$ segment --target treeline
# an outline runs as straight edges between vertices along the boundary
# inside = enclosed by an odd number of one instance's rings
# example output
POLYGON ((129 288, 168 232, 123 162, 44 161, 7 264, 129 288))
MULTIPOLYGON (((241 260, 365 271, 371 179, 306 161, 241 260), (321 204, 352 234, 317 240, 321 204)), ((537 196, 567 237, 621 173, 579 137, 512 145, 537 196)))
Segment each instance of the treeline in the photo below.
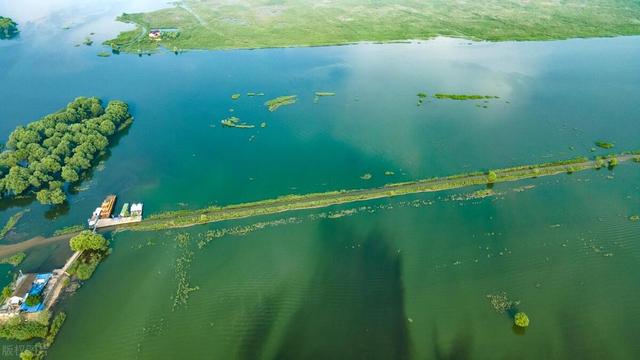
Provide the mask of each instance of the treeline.
POLYGON ((18 31, 17 25, 11 18, 0 16, 0 39, 9 39, 17 35, 18 31))
POLYGON ((11 133, 3 151, 0 155, 0 197, 4 198, 26 194, 35 194, 38 201, 43 204, 61 204, 66 200, 65 184, 74 183, 82 179, 96 163, 95 159, 106 150, 113 135, 133 122, 127 106, 123 101, 111 101, 104 109, 99 99, 79 97, 67 105, 65 109, 23 126, 19 126, 11 133))

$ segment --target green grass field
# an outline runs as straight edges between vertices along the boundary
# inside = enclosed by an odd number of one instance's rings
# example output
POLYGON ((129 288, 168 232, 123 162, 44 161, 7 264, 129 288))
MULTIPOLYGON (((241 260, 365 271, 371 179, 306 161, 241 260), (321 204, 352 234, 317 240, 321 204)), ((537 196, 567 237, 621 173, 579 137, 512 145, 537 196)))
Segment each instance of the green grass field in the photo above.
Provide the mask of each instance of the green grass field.
POLYGON ((135 30, 122 33, 116 38, 105 43, 124 52, 145 52, 164 47, 172 51, 191 49, 232 49, 328 45, 345 44, 363 41, 387 42, 411 39, 426 39, 440 35, 492 41, 519 40, 545 40, 584 37, 596 37, 640 34, 640 0, 596 0, 532 1, 498 0, 475 1, 415 0, 383 0, 379 1, 353 0, 298 1, 288 0, 246 0, 233 2, 216 0, 184 0, 173 7, 147 13, 123 14, 118 20, 138 25, 135 30), (159 40, 151 40, 147 34, 152 29, 177 29, 179 33, 168 33, 159 40))

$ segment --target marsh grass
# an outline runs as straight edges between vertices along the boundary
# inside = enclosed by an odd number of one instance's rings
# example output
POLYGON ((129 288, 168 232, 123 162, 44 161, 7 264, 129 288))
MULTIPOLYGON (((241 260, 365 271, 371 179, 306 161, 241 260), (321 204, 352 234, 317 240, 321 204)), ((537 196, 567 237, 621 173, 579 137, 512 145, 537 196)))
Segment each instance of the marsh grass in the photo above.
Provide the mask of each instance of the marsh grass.
POLYGON ((384 43, 447 36, 494 41, 519 40, 543 40, 640 34, 637 21, 640 17, 640 3, 633 0, 604 0, 589 2, 574 0, 555 2, 532 1, 526 2, 493 0, 460 2, 383 0, 374 2, 357 0, 347 2, 332 0, 322 2, 321 10, 311 12, 306 2, 283 0, 268 2, 257 0, 246 0, 243 6, 222 6, 214 0, 183 0, 197 17, 178 5, 145 13, 123 14, 117 20, 137 25, 136 29, 123 32, 105 43, 131 53, 177 47, 183 49, 244 49, 277 47, 338 45, 367 41, 384 43), (160 41, 150 40, 147 35, 150 28, 180 28, 180 35, 175 38, 163 37, 160 41), (350 19, 345 27, 344 17, 350 19))
POLYGON ((287 105, 295 104, 297 100, 297 95, 288 95, 286 96, 280 96, 276 98, 266 101, 265 104, 270 112, 272 112, 276 111, 279 107, 287 105))
POLYGON ((29 212, 29 208, 24 210, 20 211, 9 218, 7 222, 4 226, 0 231, 0 240, 4 239, 7 234, 12 230, 13 230, 21 218, 28 212, 29 212))

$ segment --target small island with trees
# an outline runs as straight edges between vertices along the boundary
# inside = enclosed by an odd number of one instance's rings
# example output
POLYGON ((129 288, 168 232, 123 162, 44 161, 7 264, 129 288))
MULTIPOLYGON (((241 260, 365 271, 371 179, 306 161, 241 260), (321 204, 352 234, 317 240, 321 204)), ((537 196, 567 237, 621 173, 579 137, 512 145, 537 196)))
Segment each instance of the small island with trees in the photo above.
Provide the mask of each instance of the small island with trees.
POLYGON ((69 184, 77 183, 87 176, 92 168, 97 162, 98 157, 106 151, 115 135, 130 125, 133 119, 125 102, 113 100, 104 108, 98 98, 79 97, 67 105, 65 109, 46 116, 25 126, 18 126, 10 135, 5 149, 0 155, 0 198, 7 198, 25 195, 34 195, 41 204, 62 204, 66 199, 66 189, 69 184))
POLYGON ((11 18, 7 17, 0 16, 0 39, 9 39, 13 38, 18 35, 19 31, 17 27, 17 23, 14 22, 11 18))

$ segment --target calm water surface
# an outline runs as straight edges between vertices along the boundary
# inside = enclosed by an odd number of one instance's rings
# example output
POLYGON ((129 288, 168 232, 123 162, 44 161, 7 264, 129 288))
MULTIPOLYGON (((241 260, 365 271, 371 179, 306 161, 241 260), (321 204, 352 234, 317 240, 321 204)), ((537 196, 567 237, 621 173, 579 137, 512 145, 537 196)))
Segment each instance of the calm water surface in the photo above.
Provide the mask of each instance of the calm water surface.
MULTIPOLYGON (((88 2, 80 7, 61 0, 28 12, 16 4, 0 3, 0 12, 17 19, 23 31, 17 40, 0 42, 0 136, 5 139, 12 129, 56 110, 80 95, 128 102, 136 121, 64 207, 48 208, 26 200, 0 202, 0 223, 24 208, 31 209, 3 243, 14 243, 83 221, 107 193, 117 193, 123 201, 143 201, 148 214, 168 210, 230 204, 289 194, 375 186, 385 183, 588 155, 596 140, 612 141, 620 151, 640 148, 640 37, 544 42, 474 43, 456 39, 439 39, 408 44, 362 45, 316 48, 170 53, 148 56, 120 55, 100 59, 101 42, 128 26, 111 21, 118 14, 165 6, 156 2, 88 2), (500 96, 490 102, 431 100, 418 107, 416 93, 474 93, 500 96), (268 98, 297 94, 299 102, 270 114, 263 104, 268 98), (219 121, 231 115, 258 126, 251 130, 221 128, 219 121), (314 91, 333 91, 337 95, 314 102, 314 91), (95 40, 94 46, 77 46, 87 35, 95 40), (265 92, 265 97, 244 97, 245 92, 265 92), (365 172, 374 175, 369 182, 359 179, 365 172), (229 97, 236 92, 244 95, 235 102, 229 97)), ((49 354, 51 359, 174 358, 416 358, 638 358, 640 351, 634 336, 640 329, 639 284, 640 224, 627 218, 640 212, 640 167, 628 163, 613 171, 603 170, 496 186, 499 196, 478 200, 455 200, 456 196, 473 190, 415 196, 342 207, 189 228, 191 260, 187 275, 194 288, 186 306, 173 307, 176 290, 176 259, 188 254, 173 240, 178 232, 120 233, 113 238, 114 252, 78 292, 61 303, 69 317, 49 354), (525 334, 515 332, 507 315, 494 313, 485 295, 506 292, 532 320, 525 334), (290 217, 295 224, 272 226, 240 236, 228 235, 198 247, 204 232, 290 217), (339 210, 346 217, 324 216, 339 210)), ((31 249, 22 270, 48 270, 63 263, 69 248, 64 243, 31 249)))

